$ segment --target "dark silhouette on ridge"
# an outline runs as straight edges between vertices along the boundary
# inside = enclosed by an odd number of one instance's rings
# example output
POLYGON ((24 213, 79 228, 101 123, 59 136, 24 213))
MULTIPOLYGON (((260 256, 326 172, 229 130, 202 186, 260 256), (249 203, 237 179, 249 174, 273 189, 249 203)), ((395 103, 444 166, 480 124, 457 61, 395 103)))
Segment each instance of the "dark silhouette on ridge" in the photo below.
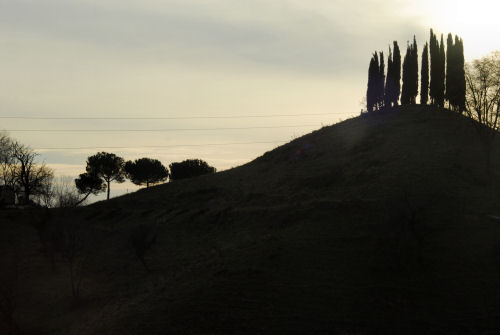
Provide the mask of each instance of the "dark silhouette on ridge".
POLYGON ((424 105, 427 104, 428 100, 429 90, 429 68, 428 47, 428 43, 426 43, 423 50, 422 54, 421 69, 421 80, 420 99, 420 103, 424 105))
POLYGON ((141 158, 134 161, 127 161, 124 166, 124 170, 128 177, 134 184, 139 185, 143 185, 145 184, 147 188, 152 184, 156 184, 166 180, 169 175, 168 169, 158 160, 149 158, 141 158))
POLYGON ((202 160, 198 159, 189 159, 184 161, 171 163, 169 166, 170 170, 170 180, 177 180, 190 178, 206 174, 211 174, 216 172, 216 169, 213 167, 208 165, 208 163, 202 160))
POLYGON ((88 157, 87 162, 86 170, 88 174, 97 176, 106 182, 107 190, 107 200, 109 200, 110 194, 110 182, 115 181, 122 184, 125 180, 123 167, 124 167, 124 159, 112 153, 100 152, 92 156, 88 157))

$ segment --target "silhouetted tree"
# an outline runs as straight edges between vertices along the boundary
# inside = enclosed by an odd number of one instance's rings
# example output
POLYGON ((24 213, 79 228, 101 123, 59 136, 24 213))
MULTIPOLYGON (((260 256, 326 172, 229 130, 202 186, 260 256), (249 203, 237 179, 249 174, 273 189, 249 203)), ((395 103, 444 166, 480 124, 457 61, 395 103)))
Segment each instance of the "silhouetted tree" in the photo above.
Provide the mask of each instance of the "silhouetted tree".
POLYGON ((432 104, 442 107, 444 106, 445 74, 445 61, 446 57, 444 47, 443 37, 441 34, 441 46, 437 39, 437 38, 432 29, 430 31, 430 40, 429 44, 430 54, 430 91, 429 91, 432 104))
POLYGON ((410 60, 411 54, 410 56, 411 51, 410 47, 408 44, 407 49, 403 63, 403 74, 402 78, 403 80, 401 97, 401 101, 402 105, 406 105, 410 103, 410 87, 409 89, 410 83, 410 60))
POLYGON ((402 94, 401 98, 402 104, 416 104, 416 97, 418 93, 418 52, 417 45, 415 37, 414 38, 413 43, 408 45, 406 54, 404 59, 403 66, 403 85, 402 94))
POLYGON ((429 92, 431 103, 432 105, 436 105, 437 101, 439 82, 439 47, 436 36, 431 28, 430 30, 430 39, 429 43, 430 59, 430 87, 429 92))
POLYGON ((189 159, 182 162, 175 162, 169 165, 170 171, 170 180, 176 180, 194 177, 199 176, 204 174, 208 174, 215 173, 216 169, 208 165, 205 161, 197 159, 189 159))
POLYGON ((75 184, 78 191, 84 197, 78 201, 73 205, 77 206, 83 202, 92 194, 96 195, 106 190, 106 185, 102 179, 96 174, 85 173, 79 175, 79 177, 75 180, 75 184))
POLYGON ((367 99, 367 112, 371 112, 377 109, 377 97, 378 95, 377 90, 379 71, 379 65, 378 54, 375 52, 370 60, 368 78, 367 99))
POLYGON ((53 176, 53 171, 44 164, 36 164, 35 159, 37 155, 32 149, 18 142, 14 142, 12 145, 12 156, 14 160, 14 164, 11 171, 14 173, 16 186, 24 195, 23 199, 24 203, 28 203, 31 195, 40 195, 47 189, 46 184, 52 182, 53 176))
POLYGON ((380 61, 378 74, 377 81, 377 104, 378 108, 376 109, 380 110, 383 109, 384 105, 384 98, 385 76, 385 71, 384 56, 383 52, 379 52, 379 61, 380 61))
POLYGON ((444 107, 445 89, 445 72, 446 56, 443 36, 441 33, 441 38, 439 52, 439 74, 438 76, 439 80, 439 84, 437 94, 438 92, 437 98, 437 102, 438 106, 443 107, 444 107))
POLYGON ((5 133, 0 133, 0 184, 8 189, 12 192, 16 192, 16 167, 14 158, 12 154, 13 143, 9 136, 5 133))
POLYGON ((416 104, 416 98, 418 94, 418 85, 419 81, 418 72, 418 49, 416 40, 415 35, 411 47, 411 52, 410 75, 411 80, 410 93, 410 100, 412 104, 416 104))
POLYGON ((392 92, 394 89, 394 85, 393 81, 394 71, 392 52, 390 45, 389 47, 389 51, 387 69, 387 73, 385 85, 384 98, 384 105, 388 107, 391 107, 392 92))
POLYGON ((401 56, 399 47, 397 41, 394 41, 393 44, 394 48, 393 61, 392 83, 393 87, 393 91, 391 93, 391 101, 394 106, 397 106, 400 97, 401 89, 401 56))
POLYGON ((134 184, 138 185, 142 185, 146 184, 146 188, 151 184, 155 184, 164 181, 168 178, 169 174, 167 168, 158 160, 147 158, 141 158, 134 161, 127 161, 125 164, 124 169, 128 177, 134 184))
POLYGON ((456 86, 456 106, 461 113, 465 111, 466 105, 466 83, 465 70, 464 49, 463 40, 457 36, 455 36, 456 56, 456 78, 457 82, 456 86))
POLYGON ((119 157, 112 153, 101 152, 89 157, 88 156, 86 170, 88 174, 92 176, 96 176, 100 178, 106 182, 107 190, 107 198, 109 201, 110 193, 110 182, 115 181, 121 183, 125 181, 123 168, 124 166, 124 162, 123 158, 119 157))
POLYGON ((449 33, 447 37, 447 47, 446 51, 447 55, 446 60, 446 68, 445 97, 449 104, 450 110, 456 99, 456 77, 457 73, 456 68, 456 57, 454 41, 451 33, 449 33))
POLYGON ((422 55, 421 70, 421 79, 420 100, 421 104, 425 105, 428 101, 429 85, 429 69, 428 48, 428 44, 426 43, 424 47, 422 55))
POLYGON ((466 66, 467 96, 466 102, 468 115, 475 119, 480 123, 487 126, 492 129, 496 130, 500 130, 500 52, 498 51, 490 55, 474 61, 466 66))
POLYGON ((448 35, 448 48, 451 48, 451 53, 448 49, 447 70, 447 80, 446 84, 447 92, 447 99, 449 100, 450 108, 456 111, 461 112, 465 110, 465 95, 466 91, 465 72, 465 67, 463 41, 456 35, 454 43, 451 34, 448 35))

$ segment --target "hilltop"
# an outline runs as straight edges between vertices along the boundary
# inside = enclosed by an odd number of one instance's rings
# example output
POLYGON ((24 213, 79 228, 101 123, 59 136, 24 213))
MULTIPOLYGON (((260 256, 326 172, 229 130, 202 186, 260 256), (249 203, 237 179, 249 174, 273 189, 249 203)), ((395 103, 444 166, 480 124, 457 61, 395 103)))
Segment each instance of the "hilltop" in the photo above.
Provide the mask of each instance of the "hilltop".
MULTIPOLYGON (((357 117, 320 129, 266 153, 246 165, 212 175, 169 183, 82 208, 0 213, 0 241, 2 265, 6 269, 16 253, 19 266, 15 319, 25 334, 91 334, 262 333, 494 333, 500 330, 500 252, 499 191, 494 187, 500 180, 496 158, 488 169, 475 122, 456 113, 427 106, 412 106, 357 117), (86 257, 81 289, 82 300, 78 306, 71 305, 71 289, 67 268, 56 250, 53 268, 42 241, 50 240, 65 224, 77 227, 82 237, 86 257), (148 272, 136 256, 130 242, 143 228, 156 236, 156 242, 145 256, 148 272)), ((500 148, 495 142, 495 158, 500 148)))

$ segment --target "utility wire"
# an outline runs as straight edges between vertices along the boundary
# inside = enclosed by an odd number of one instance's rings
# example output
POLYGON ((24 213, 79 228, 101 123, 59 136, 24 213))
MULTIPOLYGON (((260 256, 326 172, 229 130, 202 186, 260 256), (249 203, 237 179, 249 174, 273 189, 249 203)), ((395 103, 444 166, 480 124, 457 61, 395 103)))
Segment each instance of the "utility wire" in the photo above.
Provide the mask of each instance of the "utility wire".
POLYGON ((335 113, 321 113, 299 114, 281 114, 259 115, 230 115, 222 116, 224 115, 216 116, 184 116, 162 117, 67 117, 51 116, 47 117, 37 116, 0 116, 0 119, 11 119, 34 120, 177 120, 200 119, 231 119, 254 118, 264 118, 287 117, 310 116, 340 115, 345 115, 349 113, 337 112, 335 113))
POLYGON ((70 133, 79 132, 86 132, 90 133, 101 132, 159 132, 182 131, 209 131, 232 130, 239 130, 262 129, 292 128, 311 127, 317 127, 322 125, 294 125, 272 126, 261 126, 239 127, 229 127, 207 128, 177 128, 155 129, 7 129, 4 131, 11 132, 40 132, 53 133, 72 132, 70 133))
POLYGON ((75 150, 98 149, 103 149, 101 148, 110 149, 131 149, 154 148, 163 148, 186 147, 214 146, 246 145, 255 144, 274 144, 285 143, 286 141, 279 140, 281 141, 267 141, 245 142, 240 142, 218 143, 189 144, 163 145, 139 146, 99 146, 77 147, 46 147, 34 148, 34 150, 75 150))

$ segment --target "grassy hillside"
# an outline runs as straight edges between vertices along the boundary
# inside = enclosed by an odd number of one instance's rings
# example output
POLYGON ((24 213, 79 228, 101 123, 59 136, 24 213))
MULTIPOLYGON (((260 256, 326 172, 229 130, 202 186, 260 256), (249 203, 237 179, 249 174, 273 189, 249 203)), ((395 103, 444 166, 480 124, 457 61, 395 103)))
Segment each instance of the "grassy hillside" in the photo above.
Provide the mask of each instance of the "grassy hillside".
MULTIPOLYGON (((47 211, 0 212, 0 242, 4 292, 12 293, 16 307, 13 317, 22 332, 28 334, 174 334, 338 333, 342 334, 407 333, 499 333, 500 327, 500 223, 494 216, 500 215, 497 158, 487 167, 484 148, 479 140, 474 122, 455 113, 416 106, 352 119, 318 130, 271 151, 243 166, 214 175, 170 183, 83 208, 47 211), (76 236, 82 248, 76 251, 83 263, 80 302, 73 303, 67 258, 60 241, 67 241, 76 236), (133 246, 143 234, 146 241, 156 235, 156 243, 145 255, 147 270, 140 261, 133 246), (18 268, 18 279, 9 281, 6 274, 18 268)), ((494 158, 500 149, 495 143, 494 158)))

